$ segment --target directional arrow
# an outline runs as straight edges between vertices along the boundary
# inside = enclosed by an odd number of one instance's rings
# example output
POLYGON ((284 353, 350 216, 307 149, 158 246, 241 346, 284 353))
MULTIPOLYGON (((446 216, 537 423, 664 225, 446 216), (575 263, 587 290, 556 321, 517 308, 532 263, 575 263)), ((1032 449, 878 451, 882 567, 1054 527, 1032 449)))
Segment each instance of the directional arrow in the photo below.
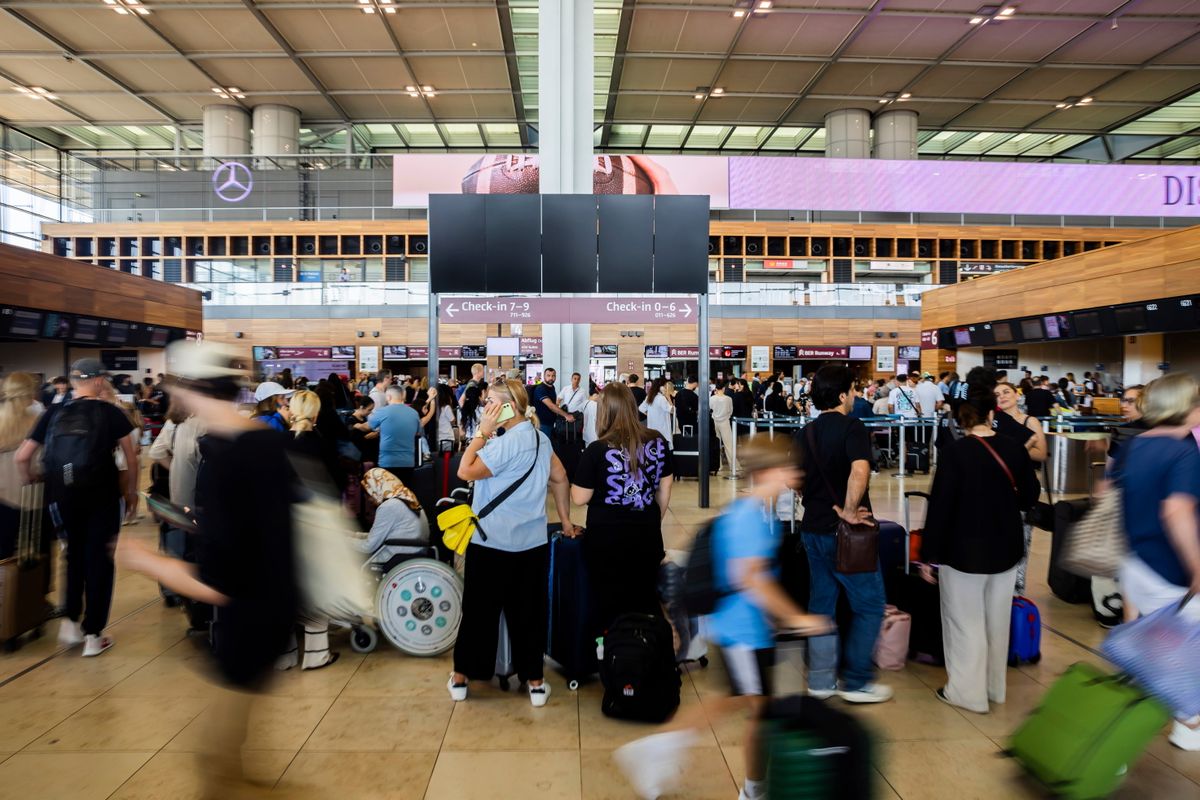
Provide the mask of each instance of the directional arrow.
POLYGON ((682 310, 685 317, 690 317, 692 312, 691 306, 686 304, 682 306, 682 310))
POLYGON ((449 317, 454 318, 456 309, 453 303, 446 306, 446 312, 449 317))

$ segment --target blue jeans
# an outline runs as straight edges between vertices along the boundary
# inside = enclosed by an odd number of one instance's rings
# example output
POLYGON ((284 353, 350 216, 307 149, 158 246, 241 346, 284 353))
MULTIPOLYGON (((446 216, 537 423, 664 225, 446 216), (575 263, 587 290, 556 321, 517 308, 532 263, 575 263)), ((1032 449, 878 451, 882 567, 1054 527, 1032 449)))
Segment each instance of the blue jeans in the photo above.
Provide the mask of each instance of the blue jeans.
MULTIPOLYGON (((843 691, 856 691, 873 681, 875 674, 873 654, 883 618, 885 595, 882 574, 879 569, 866 573, 844 574, 836 572, 836 537, 831 534, 802 533, 802 540, 807 554, 811 579, 809 613, 835 618, 840 585, 846 594, 854 616, 849 631, 845 633, 845 662, 841 670, 843 691)), ((839 634, 811 638, 809 642, 808 687, 814 690, 831 690, 837 688, 839 652, 839 634)))

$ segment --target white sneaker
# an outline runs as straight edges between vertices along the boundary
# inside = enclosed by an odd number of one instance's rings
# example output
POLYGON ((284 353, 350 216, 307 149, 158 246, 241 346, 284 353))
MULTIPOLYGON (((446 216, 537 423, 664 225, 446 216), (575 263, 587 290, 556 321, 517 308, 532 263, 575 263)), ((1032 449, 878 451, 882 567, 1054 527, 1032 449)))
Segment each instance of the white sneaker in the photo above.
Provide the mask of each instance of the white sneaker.
POLYGON ((876 683, 870 683, 858 690, 854 691, 839 690, 837 693, 845 702, 859 704, 866 704, 886 702, 893 697, 893 691, 890 687, 876 683))
POLYGON ((643 800, 653 800, 673 790, 678 774, 678 767, 684 752, 696 738, 694 733, 687 731, 670 731, 649 736, 627 743, 614 751, 614 759, 631 784, 637 796, 643 800))
POLYGON ((60 623, 58 638, 59 645, 65 647, 72 647, 83 642, 84 638, 80 624, 65 617, 63 617, 60 623))
POLYGON ((84 640, 83 657, 92 657, 100 655, 112 646, 114 642, 111 637, 104 635, 87 635, 84 640))
POLYGON ((827 689, 823 690, 819 689, 813 689, 809 688, 806 692, 808 696, 816 699, 825 700, 830 698, 837 694, 837 689, 827 689))
POLYGON ((551 687, 547 681, 543 681, 541 685, 536 687, 530 686, 528 688, 530 700, 533 707, 538 708, 544 707, 547 703, 551 691, 551 687))
POLYGON ((458 685, 454 683, 454 676, 452 672, 448 679, 447 686, 451 699, 455 702, 461 702, 467 700, 468 690, 468 684, 458 685))
MULTIPOLYGON (((1168 738, 1170 743, 1181 750, 1190 751, 1200 751, 1200 728, 1193 728, 1177 719, 1173 724, 1171 733, 1168 738)), ((1194 718, 1188 722, 1199 722, 1200 718, 1194 718)))

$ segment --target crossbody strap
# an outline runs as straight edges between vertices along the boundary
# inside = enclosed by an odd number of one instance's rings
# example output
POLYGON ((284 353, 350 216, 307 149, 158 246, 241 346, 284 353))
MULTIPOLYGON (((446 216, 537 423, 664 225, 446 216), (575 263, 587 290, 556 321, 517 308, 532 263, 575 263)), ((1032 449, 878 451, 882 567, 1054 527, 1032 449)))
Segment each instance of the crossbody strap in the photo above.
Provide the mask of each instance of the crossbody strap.
POLYGON ((987 441, 985 438, 973 434, 972 438, 982 444, 1001 467, 1008 479, 1015 493, 1019 493, 1016 482, 1011 470, 1007 464, 987 441))
POLYGON ((494 498, 482 509, 475 516, 481 520, 487 516, 519 489, 529 477, 538 463, 540 452, 540 433, 534 428, 535 442, 535 456, 530 466, 524 474, 494 498))

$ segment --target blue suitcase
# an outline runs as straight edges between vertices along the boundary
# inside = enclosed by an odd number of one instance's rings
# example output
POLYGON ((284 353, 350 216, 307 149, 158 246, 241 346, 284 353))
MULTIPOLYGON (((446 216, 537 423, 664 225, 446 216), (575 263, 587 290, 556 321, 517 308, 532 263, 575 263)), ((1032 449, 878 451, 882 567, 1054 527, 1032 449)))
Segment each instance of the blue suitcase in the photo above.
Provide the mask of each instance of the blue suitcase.
POLYGON ((572 690, 577 688, 580 681, 598 672, 599 666, 596 656, 596 641, 589 636, 592 621, 591 594, 588 579, 582 538, 571 539, 561 535, 561 526, 553 523, 550 527, 549 584, 547 642, 546 652, 567 679, 572 690))
POLYGON ((1041 659, 1040 647, 1041 631, 1040 613, 1036 605, 1029 598, 1013 597, 1012 606, 1009 651, 1009 666, 1016 666, 1022 663, 1037 664, 1041 659))

